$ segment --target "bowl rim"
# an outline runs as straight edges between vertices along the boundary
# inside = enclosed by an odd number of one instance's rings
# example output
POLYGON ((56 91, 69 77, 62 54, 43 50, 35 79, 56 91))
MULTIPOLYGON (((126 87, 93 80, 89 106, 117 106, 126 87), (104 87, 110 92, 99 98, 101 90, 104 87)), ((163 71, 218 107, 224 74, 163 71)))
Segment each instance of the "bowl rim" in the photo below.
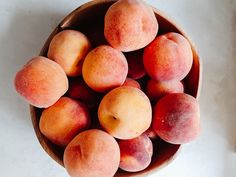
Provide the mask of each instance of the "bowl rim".
MULTIPOLYGON (((160 10, 155 7, 151 6, 153 8, 155 15, 157 15, 161 17, 167 21, 175 27, 189 42, 194 53, 195 53, 199 63, 198 70, 199 70, 197 88, 197 93, 193 96, 197 99, 199 98, 202 86, 202 62, 201 57, 200 57, 195 45, 190 38, 179 25, 176 24, 173 19, 170 18, 167 14, 160 10)), ((73 15, 79 11, 86 10, 86 8, 91 7, 89 6, 101 4, 109 2, 116 2, 116 0, 93 0, 95 1, 90 1, 86 3, 85 3, 73 10, 68 14, 60 22, 51 33, 49 36, 40 52, 40 56, 44 51, 47 46, 46 44, 50 42, 53 36, 59 31, 64 28, 64 27, 73 17, 73 15)), ((35 109, 36 109, 34 106, 30 105, 30 111, 31 119, 35 133, 40 144, 43 148, 46 153, 55 161, 59 164, 64 167, 63 160, 62 160, 55 154, 51 148, 49 148, 45 140, 45 138, 40 132, 38 123, 35 109)), ((150 170, 145 171, 143 174, 147 175, 152 174, 166 166, 174 160, 177 156, 182 148, 183 145, 179 145, 174 153, 168 160, 164 161, 161 165, 150 170)), ((132 176, 136 176, 134 175, 129 175, 132 176)), ((141 173, 139 174, 142 174, 142 170, 141 173)))

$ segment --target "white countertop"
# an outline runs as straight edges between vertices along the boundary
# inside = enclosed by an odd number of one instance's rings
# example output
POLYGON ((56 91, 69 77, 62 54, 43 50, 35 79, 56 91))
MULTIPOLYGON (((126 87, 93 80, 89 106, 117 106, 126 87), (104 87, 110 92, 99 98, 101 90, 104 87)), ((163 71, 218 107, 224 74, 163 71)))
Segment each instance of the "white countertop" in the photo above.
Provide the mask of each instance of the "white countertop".
MULTIPOLYGON (((195 141, 184 146, 179 156, 168 166, 159 172, 151 176, 166 177, 236 177, 236 0, 199 0, 195 1, 185 0, 148 0, 148 2, 159 9, 164 11, 181 26, 195 43, 202 58, 203 68, 203 84, 200 100, 202 126, 203 130, 201 136, 195 141)), ((28 106, 14 91, 13 82, 14 76, 17 70, 30 58, 38 54, 44 42, 53 29, 65 15, 80 5, 88 1, 84 0, 23 0, 0 0, 0 7, 0 119, 0 177, 68 177, 66 171, 49 157, 41 147, 34 133, 30 118, 28 106)))

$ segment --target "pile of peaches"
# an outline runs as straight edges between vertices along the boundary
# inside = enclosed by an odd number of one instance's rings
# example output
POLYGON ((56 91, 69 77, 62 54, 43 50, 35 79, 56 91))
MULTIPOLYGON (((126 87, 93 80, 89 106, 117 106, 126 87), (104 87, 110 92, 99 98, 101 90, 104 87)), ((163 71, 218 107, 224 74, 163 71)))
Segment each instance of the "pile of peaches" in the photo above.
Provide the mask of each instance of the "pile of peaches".
POLYGON ((176 144, 188 143, 196 138, 200 131, 199 108, 197 100, 184 92, 184 85, 182 81, 187 75, 192 67, 193 57, 191 47, 187 39, 180 34, 172 32, 158 35, 158 23, 152 8, 141 0, 118 0, 107 10, 104 21, 104 35, 107 43, 93 48, 93 45, 85 35, 76 30, 64 30, 55 35, 50 44, 48 50, 47 57, 39 56, 29 60, 15 76, 15 87, 17 91, 27 102, 36 107, 43 108, 39 123, 40 131, 48 140, 64 149, 64 165, 71 177, 112 177, 119 168, 125 171, 134 172, 143 170, 149 166, 152 160, 153 150, 152 140, 158 137, 169 143, 176 144))

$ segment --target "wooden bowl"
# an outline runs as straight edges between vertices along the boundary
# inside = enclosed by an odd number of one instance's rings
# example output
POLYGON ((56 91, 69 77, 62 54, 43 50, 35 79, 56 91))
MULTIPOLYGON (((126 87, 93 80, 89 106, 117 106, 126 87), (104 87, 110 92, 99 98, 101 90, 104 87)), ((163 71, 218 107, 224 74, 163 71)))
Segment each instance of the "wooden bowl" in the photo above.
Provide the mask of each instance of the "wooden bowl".
MULTIPOLYGON (((40 53, 41 56, 46 56, 49 44, 54 35, 61 31, 65 29, 74 29, 78 30, 87 35, 94 47, 101 44, 106 44, 106 42, 103 33, 104 20, 104 16, 107 10, 116 0, 95 0, 97 1, 92 1, 85 4, 76 9, 65 18, 56 28, 51 34, 42 49, 40 53)), ((172 21, 163 14, 163 13, 156 9, 154 9, 156 17, 158 21, 159 25, 159 30, 158 35, 163 33, 170 32, 176 32, 181 34, 186 37, 189 41, 192 47, 193 55, 193 63, 192 68, 190 72, 184 80, 185 85, 187 93, 197 98, 199 94, 201 70, 199 57, 192 43, 183 31, 172 21)), ((154 146, 154 153, 153 157, 152 162, 149 167, 142 171, 141 172, 131 173, 126 172, 119 169, 115 176, 118 177, 129 177, 134 176, 138 177, 145 176, 165 166, 171 162, 175 157, 180 148, 180 145, 175 145, 167 143, 160 139, 158 139, 153 142, 154 146)), ((32 106, 30 106, 31 116, 32 121, 35 132, 40 143, 44 149, 51 157, 53 159, 61 165, 63 166, 63 150, 46 139, 41 133, 39 129, 39 121, 42 110, 32 106)))

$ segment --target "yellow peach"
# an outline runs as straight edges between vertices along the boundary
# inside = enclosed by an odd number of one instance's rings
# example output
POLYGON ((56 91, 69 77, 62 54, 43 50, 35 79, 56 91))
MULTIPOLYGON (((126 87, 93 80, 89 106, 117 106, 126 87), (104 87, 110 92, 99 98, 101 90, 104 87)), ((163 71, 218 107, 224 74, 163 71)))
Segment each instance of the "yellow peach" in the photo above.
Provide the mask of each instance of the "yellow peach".
POLYGON ((115 137, 119 139, 129 139, 134 138, 140 135, 148 129, 151 123, 152 119, 152 110, 150 102, 147 96, 138 88, 122 86, 114 89, 105 95, 102 100, 99 106, 98 113, 99 121, 102 127, 109 133, 115 137))
POLYGON ((51 42, 49 46, 48 53, 48 58, 49 58, 55 61, 62 66, 62 67, 68 76, 76 76, 81 75, 82 71, 82 67, 83 61, 85 57, 90 50, 91 49, 91 45, 88 39, 85 35, 78 31, 74 30, 65 30, 55 35, 51 42))

